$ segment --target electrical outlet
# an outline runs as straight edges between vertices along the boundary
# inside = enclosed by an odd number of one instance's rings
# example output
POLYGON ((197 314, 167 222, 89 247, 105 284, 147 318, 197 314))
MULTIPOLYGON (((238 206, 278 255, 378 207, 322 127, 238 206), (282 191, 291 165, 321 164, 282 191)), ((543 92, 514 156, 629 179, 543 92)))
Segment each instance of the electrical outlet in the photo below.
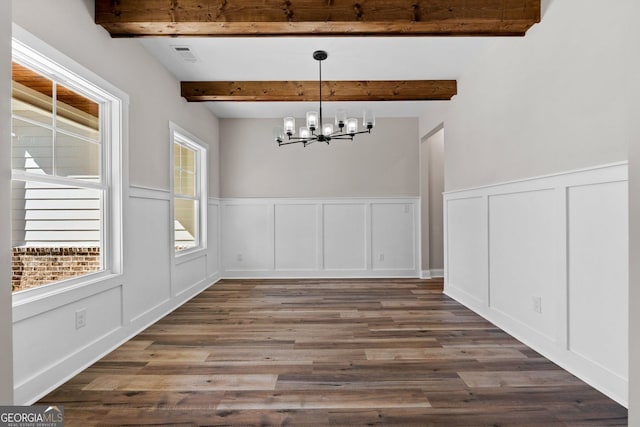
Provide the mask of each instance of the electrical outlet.
POLYGON ((539 296, 533 296, 532 299, 532 305, 533 311, 535 311, 537 313, 541 313, 542 311, 541 297, 539 296))
POLYGON ((84 309, 77 310, 75 313, 75 319, 76 329, 79 329, 85 327, 87 319, 86 318, 86 309, 82 308, 84 309))
POLYGON ((243 260, 243 255, 241 254, 237 254, 236 258, 237 262, 242 262, 243 260))
POLYGON ((379 261, 384 261, 385 257, 384 253, 380 253, 378 259, 379 257, 379 261))

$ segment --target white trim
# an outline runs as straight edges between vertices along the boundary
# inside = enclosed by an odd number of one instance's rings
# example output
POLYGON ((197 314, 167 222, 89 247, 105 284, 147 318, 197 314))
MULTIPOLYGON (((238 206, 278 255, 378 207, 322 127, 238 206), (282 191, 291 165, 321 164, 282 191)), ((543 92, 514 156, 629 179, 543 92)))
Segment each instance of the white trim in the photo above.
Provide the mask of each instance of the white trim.
POLYGON ((406 278, 421 278, 412 270, 378 270, 370 273, 365 270, 322 270, 324 271, 282 270, 275 271, 267 270, 228 270, 223 273, 222 279, 242 279, 246 280, 261 279, 297 279, 301 280, 310 279, 363 279, 406 278))
POLYGON ((12 25, 12 36, 14 40, 18 42, 18 49, 24 55, 28 55, 31 53, 39 53, 44 56, 52 62, 46 62, 47 66, 53 69, 53 75, 69 84, 68 80, 81 79, 84 84, 93 88, 100 96, 109 97, 113 96, 125 103, 129 105, 129 96, 123 91, 106 80, 100 77, 90 70, 33 35, 18 25, 14 23, 12 25))
POLYGON ((199 209, 197 225, 197 246, 193 248, 174 253, 174 264, 184 262, 205 254, 207 249, 207 220, 208 216, 207 212, 208 204, 208 160, 209 156, 208 152, 209 148, 208 144, 191 133, 185 130, 170 120, 169 124, 170 136, 170 142, 169 146, 170 152, 170 211, 171 247, 175 248, 175 233, 173 232, 175 225, 175 216, 174 171, 175 166, 174 157, 174 144, 177 143, 185 146, 196 152, 197 158, 197 178, 196 189, 199 209))
POLYGON ((328 198, 316 197, 277 197, 273 198, 259 197, 254 198, 244 197, 225 197, 217 199, 227 204, 236 204, 240 205, 245 204, 261 204, 275 202, 279 204, 306 204, 313 203, 334 204, 341 204, 376 203, 381 204, 388 203, 392 204, 401 203, 408 200, 413 201, 417 201, 421 198, 417 196, 408 196, 404 197, 332 197, 328 198))
POLYGON ((123 217, 125 191, 125 184, 128 180, 128 112, 129 98, 127 94, 70 58, 15 24, 12 24, 12 57, 19 62, 88 97, 106 107, 100 109, 100 151, 100 184, 84 182, 64 177, 31 174, 23 171, 12 171, 13 179, 77 186, 102 191, 101 252, 103 268, 100 272, 84 275, 22 291, 13 295, 14 307, 81 287, 105 281, 122 274, 123 254, 123 217))
POLYGON ((129 189, 129 197, 136 198, 140 198, 158 200, 162 200, 169 201, 171 197, 171 194, 169 190, 130 184, 129 189))
MULTIPOLYGON (((622 161, 608 164, 589 167, 567 171, 519 179, 489 184, 481 186, 445 191, 444 195, 449 196, 456 197, 457 194, 462 193, 476 192, 478 190, 483 190, 508 186, 512 184, 518 184, 538 181, 571 175, 610 169, 619 166, 627 166, 629 161, 622 161)), ((626 173, 623 173, 619 179, 626 180, 626 173)))
POLYGON ((421 278, 444 278, 444 269, 432 269, 428 270, 422 270, 421 273, 421 278))
POLYGON ((67 285, 64 281, 60 282, 61 286, 56 286, 52 287, 50 292, 43 293, 36 295, 21 294, 15 296, 13 307, 13 322, 15 323, 41 314, 48 311, 71 303, 75 301, 93 296, 105 291, 122 285, 119 279, 123 276, 119 274, 108 274, 104 275, 91 275, 81 276, 85 279, 81 281, 76 281, 67 285))
POLYGON ((441 130, 444 129, 445 125, 444 121, 442 121, 428 132, 421 137, 420 140, 420 144, 424 143, 426 140, 433 136, 441 130))

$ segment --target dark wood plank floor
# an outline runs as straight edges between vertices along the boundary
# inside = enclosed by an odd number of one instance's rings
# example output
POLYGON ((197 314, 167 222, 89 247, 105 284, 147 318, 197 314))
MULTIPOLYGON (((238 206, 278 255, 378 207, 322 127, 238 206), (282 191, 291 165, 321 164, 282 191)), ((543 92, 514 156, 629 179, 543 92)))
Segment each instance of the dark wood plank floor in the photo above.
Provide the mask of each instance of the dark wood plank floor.
POLYGON ((382 425, 461 426, 622 426, 628 423, 625 409, 443 294, 441 282, 412 279, 396 280, 319 280, 221 281, 45 397, 40 404, 64 404, 66 426, 113 425, 382 425))

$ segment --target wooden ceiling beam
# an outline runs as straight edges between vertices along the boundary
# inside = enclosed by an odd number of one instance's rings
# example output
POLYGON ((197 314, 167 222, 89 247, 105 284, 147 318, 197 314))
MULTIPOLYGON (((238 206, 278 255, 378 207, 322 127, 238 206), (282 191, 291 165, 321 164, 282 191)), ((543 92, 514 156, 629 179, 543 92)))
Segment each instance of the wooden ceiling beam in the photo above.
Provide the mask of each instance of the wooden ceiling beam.
POLYGON ((540 0, 331 0, 95 0, 95 22, 102 26, 114 37, 175 36, 419 36, 522 36, 531 26, 540 21, 541 11, 540 0))
MULTIPOLYGON (((181 95, 189 102, 219 101, 262 102, 294 102, 319 101, 319 90, 318 81, 211 81, 207 82, 181 82, 181 95)), ((323 101, 405 101, 450 100, 457 92, 457 84, 455 80, 401 80, 397 81, 323 81, 323 101)))

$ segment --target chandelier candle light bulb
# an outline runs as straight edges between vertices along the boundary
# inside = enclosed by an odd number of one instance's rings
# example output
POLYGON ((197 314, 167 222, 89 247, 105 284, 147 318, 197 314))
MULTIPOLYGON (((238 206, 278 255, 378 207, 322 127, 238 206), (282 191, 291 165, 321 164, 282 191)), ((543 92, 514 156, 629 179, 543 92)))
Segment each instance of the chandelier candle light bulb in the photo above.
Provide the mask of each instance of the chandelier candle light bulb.
POLYGON ((375 117, 373 111, 369 109, 368 109, 364 111, 363 122, 363 126, 364 126, 368 129, 370 129, 374 127, 375 123, 375 117))
POLYGON ((318 113, 314 111, 307 112, 306 119, 307 128, 313 132, 318 126, 318 113))
POLYGON ((355 118, 349 118, 346 123, 346 133, 352 135, 358 132, 358 120, 355 118))
POLYGON ((292 117, 288 117, 284 118, 284 130, 287 135, 291 135, 295 134, 295 119, 292 117))
POLYGON ((371 109, 365 110, 363 117, 363 126, 366 130, 358 131, 358 120, 354 118, 347 118, 347 112, 343 109, 337 109, 335 119, 335 128, 333 123, 326 123, 323 121, 322 98, 322 63, 328 56, 326 51, 318 50, 313 53, 313 58, 318 61, 319 67, 319 111, 310 111, 306 113, 306 127, 299 127, 299 136, 295 136, 295 121, 294 117, 285 117, 283 121, 283 128, 274 130, 274 139, 279 146, 297 143, 302 143, 306 147, 307 145, 317 141, 329 143, 332 139, 344 139, 353 140, 356 134, 370 133, 375 125, 375 117, 371 109), (319 133, 315 133, 319 128, 319 133))

